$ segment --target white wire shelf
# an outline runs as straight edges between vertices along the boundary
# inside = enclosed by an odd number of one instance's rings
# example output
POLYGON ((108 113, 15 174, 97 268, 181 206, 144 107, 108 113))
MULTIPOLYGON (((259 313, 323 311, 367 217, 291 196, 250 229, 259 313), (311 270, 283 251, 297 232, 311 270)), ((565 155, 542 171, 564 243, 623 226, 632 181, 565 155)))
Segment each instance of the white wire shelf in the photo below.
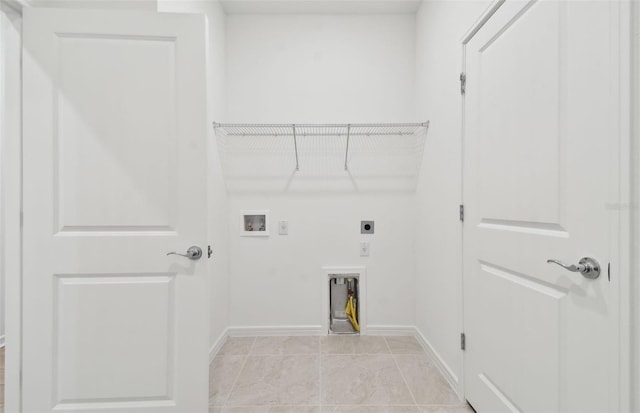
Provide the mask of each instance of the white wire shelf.
MULTIPOLYGON (((278 138, 289 138, 295 157, 295 170, 300 171, 299 139, 304 138, 325 138, 326 148, 330 148, 335 151, 343 139, 344 161, 344 170, 349 172, 350 148, 354 151, 352 138, 361 137, 370 137, 375 139, 367 143, 361 140, 357 146, 357 150, 365 150, 370 154, 376 151, 375 143, 385 143, 383 140, 395 137, 412 138, 425 137, 430 122, 416 123, 381 123, 359 124, 252 124, 218 123, 214 122, 213 126, 219 139, 223 141, 225 152, 237 155, 243 151, 262 152, 267 153, 282 152, 282 143, 278 138), (234 138, 258 138, 239 143, 234 138), (277 138, 276 143, 268 138, 277 138)), ((388 142, 378 147, 380 154, 391 155, 405 153, 415 153, 415 148, 405 142, 394 149, 388 142)), ((322 152, 316 143, 314 153, 322 152)), ((419 146, 421 142, 417 141, 415 145, 419 146)))
POLYGON ((214 128, 223 131, 228 136, 303 136, 387 136, 396 135, 401 136, 414 134, 424 128, 428 128, 429 122, 422 123, 391 123, 369 124, 236 124, 214 123, 214 128))

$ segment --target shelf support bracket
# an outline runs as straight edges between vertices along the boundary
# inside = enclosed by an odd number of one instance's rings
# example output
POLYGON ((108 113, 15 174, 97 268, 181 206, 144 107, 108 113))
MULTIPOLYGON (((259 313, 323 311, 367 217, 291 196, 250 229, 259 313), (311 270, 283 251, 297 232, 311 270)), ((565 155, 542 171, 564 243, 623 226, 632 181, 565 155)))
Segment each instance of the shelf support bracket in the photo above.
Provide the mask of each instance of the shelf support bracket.
POLYGON ((299 171, 299 161, 297 144, 296 125, 294 124, 292 125, 293 131, 294 147, 295 151, 296 165, 296 171, 299 171))
POLYGON ((347 138, 346 145, 345 158, 345 162, 344 167, 345 171, 348 171, 348 154, 349 150, 350 132, 351 126, 349 123, 347 126, 347 138))

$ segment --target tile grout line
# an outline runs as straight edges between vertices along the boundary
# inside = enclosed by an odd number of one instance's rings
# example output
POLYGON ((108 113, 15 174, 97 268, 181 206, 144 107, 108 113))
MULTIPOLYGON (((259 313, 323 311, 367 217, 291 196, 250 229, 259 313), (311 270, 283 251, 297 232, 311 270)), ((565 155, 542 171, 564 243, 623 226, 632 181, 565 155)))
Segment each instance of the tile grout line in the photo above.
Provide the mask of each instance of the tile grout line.
POLYGON ((415 397, 402 371, 399 366, 394 353, 392 352, 386 337, 384 337, 385 341, 386 344, 390 352, 395 365, 398 370, 403 381, 406 387, 410 394, 415 406, 420 410, 415 397))
POLYGON ((231 387, 230 388, 229 392, 223 403, 222 403, 220 407, 222 408, 226 406, 232 394, 232 393, 236 386, 241 374, 243 371, 246 365, 257 340, 257 337, 254 337, 254 339, 246 355, 241 368, 240 369, 231 387))

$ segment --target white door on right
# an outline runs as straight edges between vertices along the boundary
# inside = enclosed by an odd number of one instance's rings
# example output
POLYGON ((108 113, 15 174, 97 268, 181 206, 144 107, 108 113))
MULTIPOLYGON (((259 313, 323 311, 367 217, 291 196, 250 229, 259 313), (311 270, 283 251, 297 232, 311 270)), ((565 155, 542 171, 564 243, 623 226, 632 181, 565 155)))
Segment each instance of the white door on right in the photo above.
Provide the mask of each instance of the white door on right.
POLYGON ((618 139, 615 126, 617 119, 616 1, 505 1, 468 42, 465 49, 466 93, 465 98, 464 159, 464 264, 465 396, 478 412, 612 412, 618 409, 618 299, 617 260, 618 139), (599 277, 594 279, 595 271, 583 274, 577 263, 584 257, 594 258, 601 266, 599 277), (562 261, 569 269, 546 261, 552 259, 562 261))

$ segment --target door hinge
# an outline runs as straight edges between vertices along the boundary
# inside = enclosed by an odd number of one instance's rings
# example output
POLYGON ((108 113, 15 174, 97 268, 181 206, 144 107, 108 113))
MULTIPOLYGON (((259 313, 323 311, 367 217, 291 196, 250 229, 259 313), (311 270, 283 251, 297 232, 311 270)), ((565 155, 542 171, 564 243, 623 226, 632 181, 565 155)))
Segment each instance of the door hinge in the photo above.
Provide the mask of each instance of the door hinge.
POLYGON ((462 222, 464 222, 464 216, 465 212, 464 210, 464 206, 465 205, 461 204, 459 206, 459 220, 462 222))
POLYGON ((208 244, 207 251, 208 258, 211 258, 212 253, 212 249, 210 244, 209 246, 208 244))
POLYGON ((465 95, 466 91, 466 73, 462 72, 460 74, 460 87, 461 95, 465 95))
POLYGON ((460 336, 460 347, 463 352, 466 348, 466 338, 465 333, 461 333, 460 336))

